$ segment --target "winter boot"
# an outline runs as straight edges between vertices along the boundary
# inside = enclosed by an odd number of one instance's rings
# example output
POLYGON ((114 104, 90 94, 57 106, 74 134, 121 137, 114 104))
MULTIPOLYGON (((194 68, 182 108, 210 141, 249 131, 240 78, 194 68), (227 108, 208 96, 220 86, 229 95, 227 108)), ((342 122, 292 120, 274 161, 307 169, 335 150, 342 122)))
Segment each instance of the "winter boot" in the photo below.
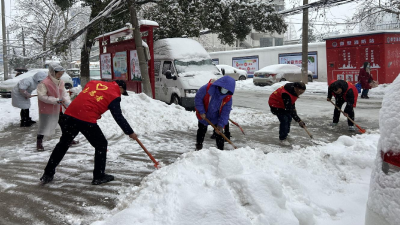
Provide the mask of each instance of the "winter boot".
POLYGON ((355 127, 353 126, 349 126, 348 129, 350 131, 355 131, 355 127))
POLYGON ((285 138, 284 140, 280 140, 280 144, 284 146, 290 146, 291 145, 285 138))
POLYGON ((36 121, 33 121, 30 116, 28 119, 28 121, 31 125, 36 123, 36 121))
POLYGON ((114 176, 113 175, 103 174, 105 175, 101 178, 97 178, 95 179, 94 177, 91 183, 93 185, 97 185, 109 182, 114 180, 114 176))
POLYGON ((37 151, 44 151, 44 148, 42 144, 43 139, 37 139, 37 151))
POLYGON ((40 180, 42 184, 46 184, 52 181, 53 180, 53 176, 48 175, 44 174, 43 175, 40 179, 40 180))
POLYGON ((335 127, 339 124, 337 123, 331 123, 330 125, 331 127, 335 127))
POLYGON ((202 144, 196 144, 196 151, 200 150, 204 147, 203 146, 202 144))
POLYGON ((30 127, 32 125, 29 121, 25 120, 21 120, 20 123, 20 127, 30 127))

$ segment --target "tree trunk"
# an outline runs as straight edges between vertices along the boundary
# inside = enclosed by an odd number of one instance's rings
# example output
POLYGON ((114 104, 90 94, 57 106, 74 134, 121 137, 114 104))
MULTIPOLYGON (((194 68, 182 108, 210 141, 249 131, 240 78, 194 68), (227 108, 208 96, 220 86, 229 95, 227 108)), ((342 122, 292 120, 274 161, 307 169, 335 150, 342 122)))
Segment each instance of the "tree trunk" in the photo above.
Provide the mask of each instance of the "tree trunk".
POLYGON ((80 74, 80 78, 81 86, 84 87, 90 80, 90 71, 89 67, 90 63, 90 55, 91 49, 93 42, 94 41, 89 38, 90 34, 91 31, 92 33, 92 29, 89 28, 86 33, 85 38, 85 43, 81 51, 81 57, 80 74))
MULTIPOLYGON (((303 15, 302 34, 302 80, 306 85, 308 82, 308 27, 309 23, 308 18, 308 9, 303 9, 303 15)), ((303 0, 303 5, 304 5, 308 4, 308 0, 303 0)))
POLYGON ((140 28, 138 23, 134 0, 128 0, 128 3, 130 12, 131 22, 133 26, 133 29, 134 37, 136 48, 138 54, 139 64, 142 78, 143 92, 144 93, 152 98, 153 98, 149 75, 148 70, 148 64, 145 57, 145 51, 142 42, 142 37, 140 32, 140 28))

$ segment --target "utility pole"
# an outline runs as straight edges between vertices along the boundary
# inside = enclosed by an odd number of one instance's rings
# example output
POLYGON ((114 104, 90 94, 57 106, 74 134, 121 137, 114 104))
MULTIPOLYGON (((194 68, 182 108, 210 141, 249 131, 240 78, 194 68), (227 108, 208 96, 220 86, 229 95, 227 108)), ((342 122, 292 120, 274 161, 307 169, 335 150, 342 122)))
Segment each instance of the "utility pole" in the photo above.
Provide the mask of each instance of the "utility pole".
MULTIPOLYGON (((302 79, 303 83, 307 84, 308 82, 308 27, 309 23, 308 14, 308 8, 304 8, 306 9, 303 9, 303 14, 302 33, 302 79)), ((303 0, 303 5, 304 5, 308 4, 308 0, 303 0)))
POLYGON ((142 37, 140 31, 140 27, 138 22, 136 10, 135 5, 135 1, 133 0, 128 0, 128 4, 130 13, 130 18, 132 26, 134 39, 138 56, 140 69, 142 78, 143 92, 147 95, 152 98, 154 98, 152 89, 150 81, 150 78, 148 70, 148 64, 146 60, 145 54, 145 50, 142 43, 142 37))
POLYGON ((8 68, 7 51, 7 47, 6 40, 7 40, 6 36, 6 32, 5 15, 5 5, 4 0, 1 0, 2 16, 2 32, 3 54, 3 58, 4 76, 4 80, 6 80, 9 78, 8 75, 8 68))

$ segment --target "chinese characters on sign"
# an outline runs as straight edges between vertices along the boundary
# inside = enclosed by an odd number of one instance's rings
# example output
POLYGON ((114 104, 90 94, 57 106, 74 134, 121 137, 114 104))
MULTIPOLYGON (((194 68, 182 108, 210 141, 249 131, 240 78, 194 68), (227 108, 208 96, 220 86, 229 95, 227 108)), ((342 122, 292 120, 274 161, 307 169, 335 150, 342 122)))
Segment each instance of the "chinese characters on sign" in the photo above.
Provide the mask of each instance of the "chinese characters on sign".
POLYGON ((136 80, 140 81, 142 80, 141 73, 139 65, 139 61, 137 53, 137 50, 131 50, 130 53, 130 68, 131 80, 136 80))
POLYGON ((233 67, 247 71, 248 75, 251 75, 248 77, 252 77, 255 71, 257 71, 259 68, 259 60, 258 56, 249 56, 247 57, 236 57, 232 58, 232 65, 233 67))

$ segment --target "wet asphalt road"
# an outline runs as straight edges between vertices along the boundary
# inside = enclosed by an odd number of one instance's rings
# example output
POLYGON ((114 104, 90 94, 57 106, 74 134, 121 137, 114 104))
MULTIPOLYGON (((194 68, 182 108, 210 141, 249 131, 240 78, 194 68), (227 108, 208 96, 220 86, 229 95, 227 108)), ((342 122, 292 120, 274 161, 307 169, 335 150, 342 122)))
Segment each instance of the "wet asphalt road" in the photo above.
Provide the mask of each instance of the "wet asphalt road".
MULTIPOLYGON (((140 184, 141 180, 155 169, 145 153, 138 145, 122 141, 123 137, 116 137, 108 141, 110 146, 117 143, 132 150, 127 154, 123 154, 116 157, 109 157, 107 163, 107 172, 116 176, 116 180, 105 185, 95 186, 90 185, 93 163, 93 150, 83 137, 78 138, 81 142, 78 146, 71 148, 58 168, 54 181, 50 185, 40 186, 39 180, 52 149, 58 141, 59 133, 51 138, 45 138, 45 147, 47 151, 38 153, 35 148, 35 142, 37 125, 27 128, 21 128, 16 125, 12 125, 0 133, 0 200, 0 224, 4 225, 13 224, 88 224, 100 218, 101 214, 106 213, 117 206, 119 196, 129 190, 131 186, 140 184)), ((330 103, 325 101, 325 95, 306 95, 301 97, 296 104, 300 117, 306 122, 308 129, 314 136, 315 141, 310 141, 308 134, 293 121, 289 141, 293 144, 302 147, 332 142, 342 135, 353 135, 359 132, 347 132, 347 123, 342 116, 339 126, 334 128, 329 127, 333 111, 333 107, 330 103)), ((142 142, 157 149, 153 155, 157 159, 165 164, 173 163, 181 154, 194 148, 196 130, 190 130, 186 132, 172 131, 140 137, 142 142)), ((235 126, 231 125, 232 139, 233 143, 238 147, 248 146, 261 149, 267 153, 273 151, 292 151, 291 147, 282 148, 279 144, 278 135, 278 121, 264 126, 242 126, 246 133, 245 137, 235 126)), ((359 100, 356 112, 356 121, 362 127, 368 130, 378 129, 378 113, 381 103, 381 99, 359 100)), ((268 95, 261 93, 253 93, 246 91, 236 91, 234 99, 234 106, 269 111, 267 103, 268 95)), ((204 148, 215 146, 215 140, 206 138, 204 148)), ((226 143, 226 150, 234 149, 226 143)), ((206 136, 211 136, 211 128, 206 136)))

